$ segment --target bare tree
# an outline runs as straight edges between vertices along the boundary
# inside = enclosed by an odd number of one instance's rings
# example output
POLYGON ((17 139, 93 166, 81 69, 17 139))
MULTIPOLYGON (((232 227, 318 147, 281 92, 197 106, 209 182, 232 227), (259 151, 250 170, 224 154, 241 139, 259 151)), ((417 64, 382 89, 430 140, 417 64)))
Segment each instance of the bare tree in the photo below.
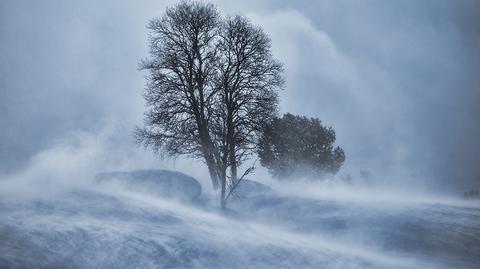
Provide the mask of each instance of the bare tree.
POLYGON ((261 127, 270 122, 277 115, 278 95, 278 90, 283 84, 283 79, 281 75, 283 69, 281 64, 271 56, 271 41, 261 28, 252 24, 248 19, 242 16, 235 16, 226 19, 221 26, 219 46, 218 75, 216 82, 220 90, 218 95, 221 99, 220 116, 222 127, 217 129, 222 131, 221 135, 225 152, 223 156, 230 167, 230 180, 227 191, 225 186, 227 182, 221 179, 221 186, 222 190, 221 197, 222 204, 226 203, 230 195, 246 174, 252 171, 252 167, 248 168, 239 179, 237 169, 242 163, 255 152, 254 149, 261 127))
POLYGON ((210 121, 217 91, 213 84, 213 78, 215 70, 216 50, 215 41, 218 35, 219 15, 213 5, 194 2, 190 3, 183 2, 171 8, 168 8, 162 17, 152 19, 147 27, 151 30, 149 39, 150 47, 150 58, 141 62, 141 69, 149 71, 144 97, 148 107, 145 120, 145 127, 137 130, 137 139, 146 146, 151 146, 157 151, 162 150, 171 156, 185 154, 195 157, 203 158, 208 168, 214 189, 219 187, 216 151, 210 133, 210 121))
POLYGON ((145 127, 137 129, 137 138, 146 146, 151 146, 158 151, 164 151, 172 156, 184 154, 203 159, 208 167, 214 188, 221 188, 220 204, 223 209, 228 199, 243 178, 252 171, 253 167, 247 168, 241 177, 237 176, 238 167, 252 155, 262 127, 274 118, 277 112, 278 96, 277 91, 283 84, 282 73, 282 65, 271 56, 271 41, 261 28, 253 25, 244 17, 238 16, 222 19, 213 5, 196 2, 183 2, 169 9, 160 19, 153 19, 147 27, 151 30, 150 43, 150 54, 151 58, 142 62, 141 68, 149 71, 145 93, 148 109, 145 120, 145 127), (230 176, 226 175, 230 167, 230 176))

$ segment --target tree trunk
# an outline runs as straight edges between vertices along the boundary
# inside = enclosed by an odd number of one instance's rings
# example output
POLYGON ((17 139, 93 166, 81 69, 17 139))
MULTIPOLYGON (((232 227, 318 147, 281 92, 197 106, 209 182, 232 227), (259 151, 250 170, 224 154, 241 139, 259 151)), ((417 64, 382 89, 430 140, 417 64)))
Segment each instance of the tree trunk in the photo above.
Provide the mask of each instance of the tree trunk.
POLYGON ((230 143, 229 157, 230 159, 230 167, 231 177, 232 183, 235 183, 237 180, 237 165, 235 153, 235 145, 233 139, 232 140, 230 143))
POLYGON ((231 181, 234 185, 237 180, 237 163, 235 151, 235 129, 234 131, 235 126, 233 120, 233 109, 234 111, 233 105, 231 105, 227 107, 228 112, 227 121, 227 130, 228 152, 228 156, 230 165, 231 181))
POLYGON ((220 202, 221 208, 223 211, 226 207, 226 179, 224 176, 221 180, 221 191, 220 202))
POLYGON ((216 167, 213 156, 209 155, 211 156, 205 156, 206 163, 208 168, 212 183, 212 186, 214 190, 217 190, 219 187, 219 179, 218 175, 216 171, 216 167))
POLYGON ((217 169, 218 169, 214 154, 215 149, 212 142, 208 131, 203 123, 206 122, 199 117, 201 116, 197 116, 197 122, 199 130, 201 144, 202 146, 202 153, 205 159, 209 172, 212 182, 212 186, 214 190, 217 190, 219 186, 219 178, 220 176, 217 169))

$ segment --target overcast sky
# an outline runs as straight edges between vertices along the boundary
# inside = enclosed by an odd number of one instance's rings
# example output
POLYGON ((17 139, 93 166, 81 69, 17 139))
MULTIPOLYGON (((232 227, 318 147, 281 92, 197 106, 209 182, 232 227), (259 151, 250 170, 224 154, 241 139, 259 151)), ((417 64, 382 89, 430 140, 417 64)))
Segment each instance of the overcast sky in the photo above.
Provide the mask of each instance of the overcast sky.
MULTIPOLYGON (((361 170, 367 170, 382 181, 460 190, 480 187, 480 2, 475 0, 375 1, 213 1, 224 14, 244 13, 255 23, 261 25, 272 38, 274 54, 285 64, 286 89, 281 93, 281 111, 319 118, 337 131, 337 143, 346 150, 347 160, 342 172, 354 174, 361 170)), ((147 22, 176 1, 41 1, 3 0, 0 4, 0 172, 10 173, 23 169, 33 156, 78 133, 84 133, 104 138, 116 155, 139 151, 132 143, 132 128, 142 122, 144 107, 142 95, 145 74, 137 70, 139 61, 147 56, 147 22)))

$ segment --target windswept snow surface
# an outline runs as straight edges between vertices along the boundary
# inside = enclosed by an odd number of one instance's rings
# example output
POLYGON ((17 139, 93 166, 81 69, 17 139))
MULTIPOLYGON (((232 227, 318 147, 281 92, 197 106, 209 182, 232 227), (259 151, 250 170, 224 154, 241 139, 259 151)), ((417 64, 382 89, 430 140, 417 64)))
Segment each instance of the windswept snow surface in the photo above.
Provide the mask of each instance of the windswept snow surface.
POLYGON ((215 200, 206 198, 191 202, 166 198, 123 184, 94 182, 91 187, 79 187, 50 195, 17 195, 11 192, 0 195, 0 268, 229 268, 471 268, 480 268, 480 207, 473 202, 439 203, 432 201, 417 201, 406 203, 361 199, 337 199, 327 195, 300 196, 247 182, 243 194, 241 188, 225 213, 217 211, 215 200))

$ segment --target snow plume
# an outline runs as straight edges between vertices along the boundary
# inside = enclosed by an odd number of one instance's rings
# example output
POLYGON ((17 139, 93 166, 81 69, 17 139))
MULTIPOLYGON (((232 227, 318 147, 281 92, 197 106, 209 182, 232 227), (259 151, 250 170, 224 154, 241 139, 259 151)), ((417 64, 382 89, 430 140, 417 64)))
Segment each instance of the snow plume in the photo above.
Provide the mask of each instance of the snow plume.
POLYGON ((32 156, 25 168, 17 172, 6 174, 0 177, 0 193, 13 197, 20 195, 48 196, 60 192, 69 191, 79 188, 92 188, 94 184, 94 178, 97 173, 112 171, 126 171, 138 169, 174 169, 193 174, 202 182, 209 182, 209 178, 204 178, 208 174, 202 164, 187 159, 171 160, 162 160, 147 150, 136 145, 134 141, 133 130, 130 125, 112 124, 107 124, 103 128, 90 132, 72 132, 52 142, 50 147, 32 156))
MULTIPOLYGON (((0 181, 0 267, 24 267, 49 268, 53 267, 106 268, 244 268, 245 264, 255 268, 374 268, 475 268, 479 255, 478 226, 476 221, 480 216, 478 204, 439 202, 426 197, 415 196, 411 199, 374 190, 359 189, 326 182, 316 184, 298 182, 291 184, 265 180, 266 185, 260 188, 259 183, 243 182, 253 186, 248 193, 239 193, 230 202, 228 212, 219 212, 215 197, 205 193, 203 199, 191 202, 182 202, 157 196, 133 185, 100 184, 92 179, 97 172, 108 170, 158 167, 144 151, 133 151, 122 154, 112 141, 112 134, 123 128, 112 127, 94 135, 83 133, 60 140, 51 148, 35 156, 23 173, 14 174, 0 181), (466 249, 461 247, 465 241, 472 247, 466 249), (456 232, 450 233, 453 226, 456 232)), ((186 165, 179 170, 189 170, 186 165)), ((142 185, 141 181, 130 184, 142 185)), ((193 169, 191 175, 197 175, 193 169)))

